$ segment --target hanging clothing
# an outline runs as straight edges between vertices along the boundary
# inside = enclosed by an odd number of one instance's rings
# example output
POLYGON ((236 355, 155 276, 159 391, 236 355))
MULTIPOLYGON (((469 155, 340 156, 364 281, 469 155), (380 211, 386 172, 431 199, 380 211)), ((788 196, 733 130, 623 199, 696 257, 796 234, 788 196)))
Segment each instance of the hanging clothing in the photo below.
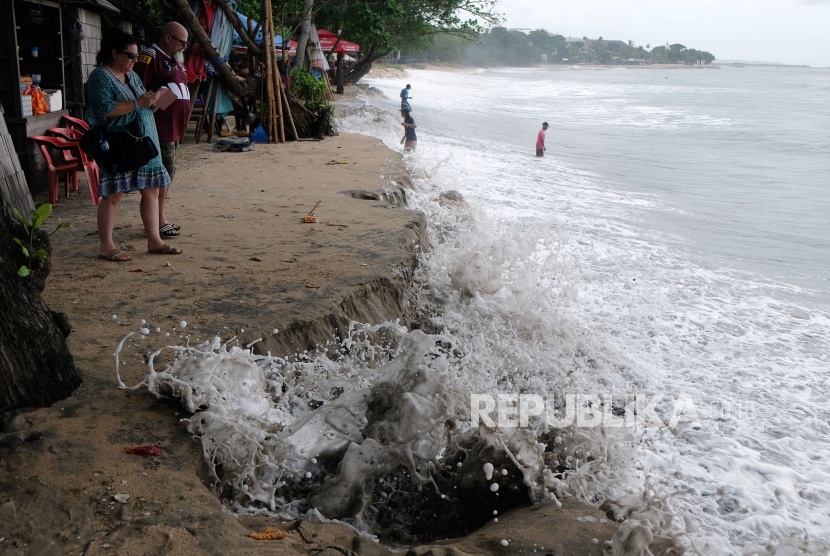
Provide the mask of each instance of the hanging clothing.
MULTIPOLYGON (((309 40, 309 44, 312 45, 311 66, 312 68, 316 68, 323 71, 328 71, 330 67, 322 50, 318 33, 315 25, 311 23, 310 27, 309 40)), ((322 77, 321 75, 318 79, 322 77)))
MULTIPOLYGON (((213 17, 209 34, 212 43, 215 45, 221 56, 220 60, 227 62, 230 54, 233 42, 233 27, 222 9, 213 11, 213 17)), ((206 68, 208 73, 215 73, 215 69, 211 60, 209 58, 206 62, 206 68)), ((233 11, 235 4, 232 0, 228 0, 228 5, 233 11)), ((204 0, 207 2, 212 2, 212 0, 204 0)))
POLYGON ((210 97, 206 99, 206 114, 212 114, 214 104, 216 104, 216 114, 217 118, 223 118, 234 110, 233 104, 230 95, 219 77, 215 75, 211 78, 216 80, 213 92, 210 97))
MULTIPOLYGON (((194 40, 191 45, 186 55, 185 64, 190 83, 194 82, 197 78, 203 81, 206 79, 205 62, 207 55, 201 44, 194 40)), ((210 33, 216 5, 214 0, 189 0, 190 6, 204 31, 210 36, 210 33)))

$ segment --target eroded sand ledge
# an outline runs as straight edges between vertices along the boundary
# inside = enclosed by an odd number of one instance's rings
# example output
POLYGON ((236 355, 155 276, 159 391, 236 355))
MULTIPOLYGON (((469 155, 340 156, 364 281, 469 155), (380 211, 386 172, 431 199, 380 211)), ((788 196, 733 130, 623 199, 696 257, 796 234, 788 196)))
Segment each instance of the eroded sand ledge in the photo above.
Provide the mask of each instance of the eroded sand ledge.
MULTIPOLYGON (((401 157, 368 137, 346 134, 323 141, 257 146, 254 153, 211 153, 207 145, 188 142, 180 150, 179 172, 171 190, 168 216, 182 227, 183 237, 169 241, 185 251, 181 256, 148 256, 138 212, 138 195, 126 196, 120 210, 116 241, 137 246, 132 262, 117 264, 96 260, 95 210, 83 189, 70 199, 60 198, 54 213, 75 227, 53 237, 54 267, 43 296, 52 309, 67 313, 74 329, 68 343, 85 382, 74 395, 50 408, 26 411, 0 437, 0 517, 3 554, 131 555, 388 554, 389 550, 338 526, 229 515, 202 482, 202 449, 177 420, 187 415, 176 403, 153 398, 143 391, 130 394, 116 388, 112 353, 117 342, 143 319, 162 333, 150 333, 139 352, 128 350, 121 378, 128 384, 139 382, 145 371, 143 354, 178 340, 177 322, 185 320, 192 338, 238 335, 244 343, 263 337, 260 349, 283 355, 323 344, 352 320, 370 322, 414 318, 406 296, 419 251, 429 247, 424 215, 383 199, 341 191, 370 191, 379 196, 390 181, 409 183, 401 157), (286 528, 289 537, 281 541, 253 541, 244 535, 268 526, 286 528), (147 458, 125 454, 124 447, 157 444, 164 456, 147 458), (321 198, 317 224, 304 224, 301 217, 321 198), (126 504, 113 500, 114 494, 130 494, 126 504)), ((515 554, 534 553, 601 554, 603 542, 613 534, 616 525, 598 521, 605 516, 575 502, 559 510, 547 504, 513 512, 466 538, 414 550, 413 554, 515 554), (591 514, 597 521, 577 521, 591 514), (511 539, 506 549, 500 539, 511 539)))

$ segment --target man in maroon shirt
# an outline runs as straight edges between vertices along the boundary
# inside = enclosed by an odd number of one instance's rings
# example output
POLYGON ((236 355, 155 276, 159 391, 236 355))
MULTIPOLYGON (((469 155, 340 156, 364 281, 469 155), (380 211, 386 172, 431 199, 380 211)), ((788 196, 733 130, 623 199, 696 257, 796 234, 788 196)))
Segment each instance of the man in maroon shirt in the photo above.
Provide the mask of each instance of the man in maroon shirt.
MULTIPOLYGON (((164 110, 156 110, 154 115, 160 143, 162 159, 172 181, 176 171, 176 162, 177 146, 186 131, 190 102, 187 74, 184 64, 183 53, 187 45, 188 35, 187 31, 180 23, 170 22, 163 27, 161 40, 149 48, 142 50, 133 69, 141 78, 147 91, 156 91, 162 87, 167 87, 176 95, 177 100, 164 110)), ((160 236, 165 237, 174 237, 179 235, 180 227, 167 221, 164 212, 165 201, 168 188, 163 188, 159 195, 159 218, 160 236)))

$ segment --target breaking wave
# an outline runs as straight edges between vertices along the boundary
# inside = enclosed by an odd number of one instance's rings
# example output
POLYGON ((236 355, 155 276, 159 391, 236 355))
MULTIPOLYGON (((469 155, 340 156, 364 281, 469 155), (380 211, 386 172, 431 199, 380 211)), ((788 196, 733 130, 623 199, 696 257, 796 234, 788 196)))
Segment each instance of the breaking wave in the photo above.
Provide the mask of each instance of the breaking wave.
MULTIPOLYGON (((309 353, 280 357, 214 340, 195 347, 171 345, 175 357, 159 372, 150 358, 149 373, 141 384, 156 395, 177 398, 191 414, 187 429, 201 439, 213 489, 231 511, 338 521, 391 546, 406 546, 472 532, 498 513, 528 502, 575 497, 597 506, 622 524, 608 549, 613 555, 682 554, 722 555, 825 554, 830 537, 830 471, 827 467, 828 400, 825 374, 830 350, 830 320, 826 309, 782 300, 791 287, 744 272, 699 267, 633 222, 629 212, 657 200, 605 190, 588 174, 551 160, 546 166, 514 162, 521 155, 502 145, 463 142, 446 129, 418 147, 418 155, 404 155, 413 181, 406 202, 428 215, 433 250, 423 256, 413 296, 431 318, 435 333, 407 329, 398 323, 352 323, 348 333, 309 353), (680 400, 692 399, 700 422, 684 421, 673 427, 635 426, 551 427, 544 413, 531 416, 524 427, 472 425, 470 395, 540 395, 564 415, 572 399, 587 400, 575 412, 632 417, 625 395, 637 393, 655 400, 653 415, 668 424, 680 400)), ((400 130, 392 101, 372 95, 364 109, 339 121, 339 130, 372 135, 397 150, 400 130)))

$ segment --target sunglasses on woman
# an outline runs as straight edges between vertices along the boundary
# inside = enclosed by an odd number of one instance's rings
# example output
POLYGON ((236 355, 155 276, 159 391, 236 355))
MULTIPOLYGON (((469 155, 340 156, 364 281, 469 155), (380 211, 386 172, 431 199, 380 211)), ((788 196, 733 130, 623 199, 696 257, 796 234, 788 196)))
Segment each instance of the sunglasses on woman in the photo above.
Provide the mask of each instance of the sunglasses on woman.
POLYGON ((135 59, 137 58, 139 54, 137 53, 130 52, 126 51, 118 51, 121 53, 125 55, 130 59, 135 59))

